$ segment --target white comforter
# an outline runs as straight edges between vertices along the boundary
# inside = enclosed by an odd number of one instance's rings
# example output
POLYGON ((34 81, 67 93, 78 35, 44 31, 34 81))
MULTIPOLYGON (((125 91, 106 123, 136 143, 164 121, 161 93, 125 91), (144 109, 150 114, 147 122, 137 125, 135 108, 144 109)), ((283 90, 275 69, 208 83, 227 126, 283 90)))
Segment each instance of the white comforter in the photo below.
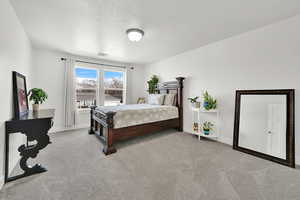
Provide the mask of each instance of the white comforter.
POLYGON ((116 112, 115 116, 114 117, 114 128, 119 128, 137 125, 154 122, 178 118, 178 108, 174 106, 157 105, 143 104, 129 104, 131 105, 109 106, 101 106, 96 108, 96 109, 106 113, 109 112, 116 112))

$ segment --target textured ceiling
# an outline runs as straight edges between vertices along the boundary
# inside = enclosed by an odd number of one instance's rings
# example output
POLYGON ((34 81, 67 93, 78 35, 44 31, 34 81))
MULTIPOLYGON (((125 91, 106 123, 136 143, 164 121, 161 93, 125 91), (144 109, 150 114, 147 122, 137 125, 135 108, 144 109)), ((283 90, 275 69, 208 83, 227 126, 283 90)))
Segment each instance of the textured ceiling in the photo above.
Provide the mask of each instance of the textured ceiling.
POLYGON ((74 54, 131 63, 148 63, 160 60, 164 58, 220 40, 293 16, 300 13, 300 0, 228 0, 224 1, 216 0, 11 0, 19 18, 34 45, 47 47, 74 54), (129 42, 125 33, 127 28, 142 28, 145 32, 144 38, 138 43, 129 42), (98 52, 107 53, 106 57, 97 56, 98 52))

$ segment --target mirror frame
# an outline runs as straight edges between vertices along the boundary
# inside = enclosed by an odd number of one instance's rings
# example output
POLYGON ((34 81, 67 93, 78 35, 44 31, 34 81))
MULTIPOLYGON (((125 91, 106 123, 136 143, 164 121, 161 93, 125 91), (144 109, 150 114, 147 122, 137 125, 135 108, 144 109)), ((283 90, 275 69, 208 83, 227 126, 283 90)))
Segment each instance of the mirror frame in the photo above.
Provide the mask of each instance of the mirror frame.
POLYGON ((235 107, 234 133, 233 142, 233 149, 249 154, 262 158, 284 165, 295 168, 295 89, 279 89, 277 90, 236 90, 235 107), (287 113, 286 120, 287 118, 286 133, 286 159, 284 159, 269 155, 264 153, 249 149, 239 146, 239 132, 240 116, 241 96, 243 95, 286 95, 287 101, 287 113))

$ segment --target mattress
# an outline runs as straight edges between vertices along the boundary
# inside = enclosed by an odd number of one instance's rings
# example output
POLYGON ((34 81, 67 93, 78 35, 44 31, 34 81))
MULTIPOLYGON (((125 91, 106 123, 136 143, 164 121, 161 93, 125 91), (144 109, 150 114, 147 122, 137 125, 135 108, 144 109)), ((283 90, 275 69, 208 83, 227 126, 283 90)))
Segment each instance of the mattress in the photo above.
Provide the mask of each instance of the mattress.
POLYGON ((100 106, 95 109, 105 113, 110 112, 117 112, 114 116, 114 128, 121 128, 131 126, 155 122, 172 119, 178 118, 178 108, 175 106, 160 105, 140 104, 129 104, 131 105, 109 106, 100 106))

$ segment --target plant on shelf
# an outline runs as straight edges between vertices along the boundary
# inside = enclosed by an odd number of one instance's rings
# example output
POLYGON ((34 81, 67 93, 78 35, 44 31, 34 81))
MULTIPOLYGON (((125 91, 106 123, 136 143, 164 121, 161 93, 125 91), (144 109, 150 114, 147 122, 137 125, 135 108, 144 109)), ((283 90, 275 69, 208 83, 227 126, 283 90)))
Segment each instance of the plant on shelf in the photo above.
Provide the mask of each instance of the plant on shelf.
POLYGON ((35 88, 31 89, 28 93, 28 94, 30 101, 32 101, 35 103, 31 106, 33 106, 33 111, 38 111, 39 109, 39 104, 42 104, 48 97, 47 93, 43 90, 38 88, 35 88))
POLYGON ((204 135, 209 135, 211 130, 212 130, 213 125, 214 127, 213 123, 206 121, 205 121, 202 126, 203 131, 204 135))
POLYGON ((158 75, 153 75, 149 81, 147 82, 148 84, 148 90, 149 94, 154 94, 156 92, 158 81, 159 83, 159 80, 157 76, 158 75))
POLYGON ((193 97, 188 98, 188 99, 192 105, 192 106, 196 108, 200 108, 200 103, 201 102, 197 101, 199 97, 197 96, 195 97, 191 98, 193 97))
POLYGON ((191 97, 187 99, 192 103, 196 103, 198 98, 200 97, 197 96, 193 98, 191 97))
POLYGON ((217 107, 217 100, 215 99, 213 99, 213 97, 209 95, 207 91, 205 91, 203 95, 204 103, 203 102, 203 107, 207 110, 216 109, 217 107))

